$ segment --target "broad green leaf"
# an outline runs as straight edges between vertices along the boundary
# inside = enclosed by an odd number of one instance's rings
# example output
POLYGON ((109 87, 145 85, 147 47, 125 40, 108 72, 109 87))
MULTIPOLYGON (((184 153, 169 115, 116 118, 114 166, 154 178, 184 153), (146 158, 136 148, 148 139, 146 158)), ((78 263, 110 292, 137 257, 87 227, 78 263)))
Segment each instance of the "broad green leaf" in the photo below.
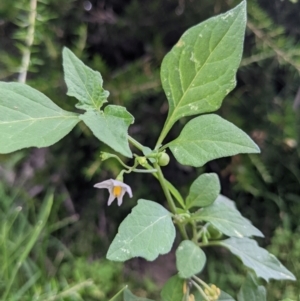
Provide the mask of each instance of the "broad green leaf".
POLYGON ((248 272, 247 277, 242 286, 238 294, 238 301, 247 301, 251 300, 256 301, 266 301, 266 290, 264 286, 262 286, 258 285, 256 280, 253 274, 248 272))
POLYGON ((68 93, 66 95, 73 96, 79 100, 79 102, 76 106, 77 108, 86 110, 93 109, 97 110, 106 102, 110 93, 102 88, 103 82, 101 74, 97 71, 93 70, 84 64, 81 60, 76 57, 72 51, 67 48, 63 48, 63 65, 65 81, 68 88, 68 93))
POLYGON ((205 254, 200 247, 196 245, 192 241, 186 240, 185 240, 181 242, 176 251, 176 265, 177 269, 179 272, 179 277, 187 279, 196 274, 202 271, 203 267, 205 266, 206 260, 206 256, 205 254))
POLYGON ((171 213, 162 206, 154 202, 142 199, 140 199, 137 206, 135 206, 131 212, 120 225, 117 234, 109 248, 107 255, 107 259, 115 261, 125 261, 131 258, 139 256, 151 261, 157 258, 159 254, 167 254, 171 249, 175 236, 175 229, 171 217, 171 213))
POLYGON ((57 142, 69 133, 79 121, 78 114, 73 113, 63 110, 42 93, 24 84, 18 83, 10 83, 0 82, 0 108, 1 112, 0 117, 0 153, 9 153, 23 148, 32 147, 47 147, 57 142))
POLYGON ((241 59, 246 21, 246 1, 244 1, 235 8, 225 13, 212 18, 189 29, 185 32, 177 43, 165 57, 162 63, 161 70, 161 81, 169 103, 169 111, 167 120, 165 126, 165 133, 169 130, 176 121, 182 117, 187 116, 215 111, 219 108, 224 97, 235 87, 236 83, 235 75, 241 59))
POLYGON ((219 196, 212 205, 201 209, 194 214, 193 218, 204 221, 209 222, 216 228, 225 235, 237 237, 241 238, 242 237, 255 236, 264 237, 260 230, 253 226, 250 221, 243 217, 238 210, 229 203, 224 196, 219 196))
POLYGON ((174 275, 165 283, 161 292, 161 296, 163 300, 164 301, 182 301, 183 295, 183 288, 184 280, 179 277, 178 275, 174 275))
POLYGON ((202 166, 209 161, 223 157, 235 155, 241 153, 259 153, 259 148, 248 135, 231 123, 217 115, 213 114, 209 114, 197 117, 187 123, 180 134, 179 137, 168 144, 173 154, 179 163, 196 167, 202 166))
POLYGON ((257 242, 251 239, 247 238, 236 238, 232 237, 228 239, 220 242, 220 246, 221 245, 229 249, 230 251, 241 259, 244 265, 254 270, 257 276, 262 278, 268 281, 269 279, 296 280, 295 276, 282 265, 276 257, 268 252, 264 249, 258 246, 257 242))
POLYGON ((134 294, 133 295, 129 289, 125 289, 123 295, 124 301, 154 301, 150 299, 149 299, 136 296, 134 294))
POLYGON ((192 184, 190 188, 189 194, 186 200, 186 205, 187 209, 194 207, 203 207, 208 206, 215 201, 219 194, 221 189, 219 179, 216 173, 207 173, 199 176, 192 184))
POLYGON ((132 154, 128 144, 128 128, 131 123, 133 123, 134 119, 133 117, 124 107, 112 105, 107 105, 103 111, 88 110, 85 114, 79 116, 84 122, 92 131, 95 136, 101 141, 105 143, 118 152, 127 157, 132 157, 132 154))

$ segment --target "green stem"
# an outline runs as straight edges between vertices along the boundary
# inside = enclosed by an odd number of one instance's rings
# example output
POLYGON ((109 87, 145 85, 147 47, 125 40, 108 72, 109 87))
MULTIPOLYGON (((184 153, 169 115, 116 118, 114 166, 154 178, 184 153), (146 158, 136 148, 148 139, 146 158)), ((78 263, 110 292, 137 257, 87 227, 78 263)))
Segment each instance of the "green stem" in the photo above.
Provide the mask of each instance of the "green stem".
POLYGON ((217 246, 221 246, 223 245, 219 242, 221 241, 209 241, 206 243, 198 243, 198 246, 202 248, 204 247, 217 246))
POLYGON ((185 226, 181 224, 177 224, 180 231, 182 235, 185 240, 190 240, 186 231, 186 230, 185 226))
MULTIPOLYGON (((184 210, 185 208, 184 201, 179 192, 168 180, 164 179, 167 187, 171 193, 180 205, 181 205, 184 210)), ((148 170, 153 170, 153 167, 149 164, 143 166, 148 170)), ((158 178, 158 177, 157 173, 153 173, 153 175, 157 180, 158 178)))
POLYGON ((194 281, 192 279, 191 283, 192 281, 193 285, 197 288, 199 292, 206 301, 210 301, 210 297, 209 299, 208 297, 204 292, 200 286, 194 281))
POLYGON ((206 283, 196 276, 192 276, 192 278, 200 284, 202 285, 209 290, 211 290, 211 289, 207 283, 206 283))
POLYGON ((133 169, 132 172, 141 173, 155 173, 158 171, 155 169, 133 169))
POLYGON ((158 179, 160 183, 165 195, 169 206, 172 212, 172 213, 176 214, 176 207, 174 203, 173 199, 167 186, 165 182, 166 181, 161 170, 160 166, 156 163, 154 163, 154 167, 157 169, 157 173, 158 179))
POLYGON ((191 224, 192 224, 193 238, 192 240, 197 243, 198 241, 198 235, 195 221, 192 221, 191 224))
MULTIPOLYGON (((173 200, 171 193, 172 193, 182 207, 185 208, 184 202, 180 194, 176 188, 169 182, 165 179, 161 170, 160 166, 156 163, 154 163, 154 167, 155 169, 150 165, 146 166, 148 165, 143 166, 147 169, 148 172, 152 172, 152 173, 159 181, 161 185, 167 200, 169 206, 171 210, 175 215, 176 213, 176 207, 173 200), (153 171, 156 170, 156 172, 153 171)), ((144 146, 137 141, 135 139, 128 135, 128 140, 137 148, 142 151, 143 151, 144 146)), ((188 240, 189 238, 186 231, 185 227, 181 224, 177 224, 180 231, 183 237, 188 240)), ((168 130, 165 130, 165 134, 161 134, 160 139, 161 139, 165 138, 162 136, 167 134, 168 130)), ((137 172, 137 168, 135 171, 133 167, 132 166, 131 171, 137 172)), ((138 172, 142 172, 140 169, 138 172)))
POLYGON ((159 151, 162 151, 169 147, 169 146, 171 142, 168 143, 164 145, 160 148, 159 147, 159 151))
POLYGON ((135 147, 141 151, 143 151, 144 146, 141 144, 136 140, 130 136, 128 134, 128 139, 131 144, 135 146, 135 147))
POLYGON ((117 297, 126 289, 127 289, 128 286, 126 284, 126 286, 122 288, 118 293, 117 291, 117 294, 112 297, 109 301, 112 301, 116 299, 116 297, 117 297))
MULTIPOLYGON (((163 190, 169 206, 172 212, 172 213, 176 214, 176 207, 175 205, 169 189, 168 188, 166 183, 166 179, 164 177, 160 167, 156 162, 153 166, 157 169, 157 173, 156 174, 159 181, 163 190)), ((186 232, 186 231, 185 227, 181 224, 177 224, 179 229, 181 233, 184 238, 185 239, 189 240, 189 238, 186 232)))
POLYGON ((124 167, 128 169, 131 169, 131 167, 125 164, 117 155, 111 154, 110 153, 110 157, 107 159, 112 158, 118 159, 116 160, 124 167))
POLYGON ((163 141, 167 135, 173 125, 173 122, 172 124, 168 122, 170 120, 168 117, 161 132, 156 144, 155 149, 159 149, 162 144, 163 141))

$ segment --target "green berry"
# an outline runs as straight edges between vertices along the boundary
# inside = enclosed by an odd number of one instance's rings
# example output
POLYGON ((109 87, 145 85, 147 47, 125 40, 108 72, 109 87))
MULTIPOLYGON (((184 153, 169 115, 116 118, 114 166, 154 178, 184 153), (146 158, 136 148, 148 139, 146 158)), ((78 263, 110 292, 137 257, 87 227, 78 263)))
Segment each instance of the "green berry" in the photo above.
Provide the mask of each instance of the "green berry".
POLYGON ((160 153, 158 161, 158 163, 160 166, 164 166, 168 165, 168 164, 170 160, 170 158, 168 154, 164 152, 162 153, 160 153))
POLYGON ((211 240, 212 239, 219 239, 221 238, 223 234, 216 228, 211 224, 210 224, 207 229, 208 233, 209 232, 211 240))

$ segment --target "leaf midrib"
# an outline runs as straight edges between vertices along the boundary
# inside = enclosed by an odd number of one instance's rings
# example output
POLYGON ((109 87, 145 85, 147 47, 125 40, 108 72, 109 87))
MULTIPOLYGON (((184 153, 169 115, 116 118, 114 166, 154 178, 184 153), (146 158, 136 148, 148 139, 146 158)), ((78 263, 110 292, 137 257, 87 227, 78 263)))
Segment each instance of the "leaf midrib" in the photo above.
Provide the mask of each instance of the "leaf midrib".
POLYGON ((40 120, 55 119, 78 119, 78 117, 76 116, 70 116, 62 115, 60 116, 42 117, 36 118, 32 118, 20 120, 11 121, 3 122, 0 121, 0 125, 9 124, 19 123, 26 122, 35 122, 40 120))
MULTIPOLYGON (((181 101, 183 100, 187 92, 190 88, 200 72, 201 72, 203 67, 207 64, 207 62, 210 58, 212 54, 219 45, 223 40, 227 34, 228 32, 236 21, 239 15, 240 14, 238 14, 235 19, 230 26, 226 32, 223 36, 218 43, 211 52, 203 64, 200 68, 191 82, 187 88, 184 92, 182 96, 176 106, 174 106, 174 109, 170 116, 169 118, 168 116, 168 120, 172 120, 172 117, 177 115, 175 115, 175 114, 177 110, 180 106, 181 101)), ((181 80, 181 76, 180 74, 180 79, 181 85, 183 88, 183 85, 181 80)), ((177 120, 175 119, 174 119, 173 123, 177 120)), ((175 104, 175 100, 173 97, 174 101, 174 105, 175 104)), ((179 70, 179 71, 181 75, 180 68, 179 70)))

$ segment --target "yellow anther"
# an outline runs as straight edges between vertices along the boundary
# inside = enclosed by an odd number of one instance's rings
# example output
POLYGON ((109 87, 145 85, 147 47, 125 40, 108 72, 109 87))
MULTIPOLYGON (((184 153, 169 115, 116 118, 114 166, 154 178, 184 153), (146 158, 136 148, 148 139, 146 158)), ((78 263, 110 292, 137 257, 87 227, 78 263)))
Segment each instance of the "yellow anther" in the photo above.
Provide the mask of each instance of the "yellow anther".
POLYGON ((195 301, 195 298, 193 294, 190 294, 189 297, 189 301, 195 301))
POLYGON ((113 189, 113 194, 115 197, 119 197, 120 196, 122 191, 122 187, 118 186, 114 186, 113 189))

